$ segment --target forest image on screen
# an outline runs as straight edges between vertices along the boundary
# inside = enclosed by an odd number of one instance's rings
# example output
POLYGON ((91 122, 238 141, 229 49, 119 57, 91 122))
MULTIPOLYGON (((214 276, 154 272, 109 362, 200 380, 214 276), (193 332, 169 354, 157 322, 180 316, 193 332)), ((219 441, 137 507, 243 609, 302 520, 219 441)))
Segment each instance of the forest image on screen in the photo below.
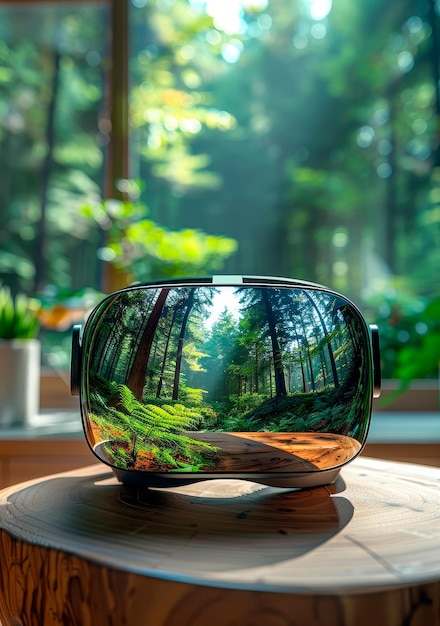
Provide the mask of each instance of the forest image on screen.
POLYGON ((126 470, 157 472, 205 472, 212 473, 297 472, 319 470, 335 467, 353 458, 361 448, 366 435, 371 407, 371 384, 368 336, 357 310, 341 296, 323 290, 304 288, 232 286, 179 286, 134 287, 111 296, 102 303, 89 322, 86 343, 87 359, 85 421, 95 451, 112 466, 126 470))

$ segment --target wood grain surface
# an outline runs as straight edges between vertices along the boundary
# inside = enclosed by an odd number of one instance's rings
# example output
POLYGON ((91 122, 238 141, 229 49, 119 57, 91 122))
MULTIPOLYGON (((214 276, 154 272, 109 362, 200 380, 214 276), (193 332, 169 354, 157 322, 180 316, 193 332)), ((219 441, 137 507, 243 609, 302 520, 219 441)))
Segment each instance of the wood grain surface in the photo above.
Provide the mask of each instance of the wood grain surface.
POLYGON ((218 480, 170 489, 145 490, 120 486, 102 464, 14 486, 0 491, 0 616, 3 626, 221 626, 440 626, 440 469, 374 460, 360 457, 344 469, 334 485, 300 491, 269 488, 246 481, 218 480))
POLYGON ((314 471, 336 467, 354 458, 361 448, 360 442, 353 438, 344 435, 328 433, 285 433, 263 432, 196 432, 190 434, 193 438, 210 443, 218 449, 219 460, 215 467, 215 471, 234 472, 260 471, 277 473, 282 472, 314 471))

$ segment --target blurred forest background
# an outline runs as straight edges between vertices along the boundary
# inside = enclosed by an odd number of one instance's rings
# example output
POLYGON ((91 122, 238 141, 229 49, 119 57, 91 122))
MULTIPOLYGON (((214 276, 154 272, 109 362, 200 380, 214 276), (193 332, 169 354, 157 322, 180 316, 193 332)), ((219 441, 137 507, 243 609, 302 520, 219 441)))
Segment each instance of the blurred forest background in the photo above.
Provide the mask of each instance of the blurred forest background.
MULTIPOLYGON (((107 2, 0 3, 0 282, 15 291, 39 296, 48 308, 56 302, 81 302, 86 293, 107 291, 107 267, 117 268, 130 281, 216 272, 287 276, 325 283, 353 299, 381 328, 385 376, 394 376, 401 347, 422 345, 425 335, 438 328, 437 309, 431 304, 439 297, 440 237, 440 154, 439 137, 440 3, 431 0, 207 0, 129 0, 129 178, 115 181, 114 193, 109 192, 106 163, 110 129, 108 104, 110 57, 110 6, 107 2)), ((71 328, 58 328, 58 338, 49 340, 48 354, 60 354, 63 331, 67 337, 71 328)))

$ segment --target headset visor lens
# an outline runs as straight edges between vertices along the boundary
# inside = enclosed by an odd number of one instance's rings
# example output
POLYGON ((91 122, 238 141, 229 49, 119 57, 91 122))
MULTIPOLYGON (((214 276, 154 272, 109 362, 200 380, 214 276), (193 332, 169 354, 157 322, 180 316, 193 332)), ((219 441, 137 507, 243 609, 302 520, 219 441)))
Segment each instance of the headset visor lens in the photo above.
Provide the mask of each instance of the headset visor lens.
POLYGON ((311 472, 337 467, 351 460, 360 450, 366 438, 371 411, 372 393, 372 361, 368 328, 357 309, 341 296, 321 289, 265 286, 153 286, 134 287, 109 296, 96 308, 85 326, 82 355, 81 407, 87 439, 99 457, 115 468, 144 472, 269 473, 311 472))

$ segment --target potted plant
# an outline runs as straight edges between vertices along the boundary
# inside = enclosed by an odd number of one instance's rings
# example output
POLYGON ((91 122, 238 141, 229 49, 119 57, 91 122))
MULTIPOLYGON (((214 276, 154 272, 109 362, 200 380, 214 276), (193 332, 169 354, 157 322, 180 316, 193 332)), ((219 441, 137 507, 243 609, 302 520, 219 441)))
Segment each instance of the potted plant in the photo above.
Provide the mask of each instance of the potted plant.
POLYGON ((23 294, 19 294, 14 297, 8 287, 2 286, 0 290, 0 427, 9 427, 27 423, 31 417, 38 413, 39 407, 40 361, 41 348, 39 339, 37 338, 39 326, 38 315, 39 305, 36 300, 29 298, 23 294))

